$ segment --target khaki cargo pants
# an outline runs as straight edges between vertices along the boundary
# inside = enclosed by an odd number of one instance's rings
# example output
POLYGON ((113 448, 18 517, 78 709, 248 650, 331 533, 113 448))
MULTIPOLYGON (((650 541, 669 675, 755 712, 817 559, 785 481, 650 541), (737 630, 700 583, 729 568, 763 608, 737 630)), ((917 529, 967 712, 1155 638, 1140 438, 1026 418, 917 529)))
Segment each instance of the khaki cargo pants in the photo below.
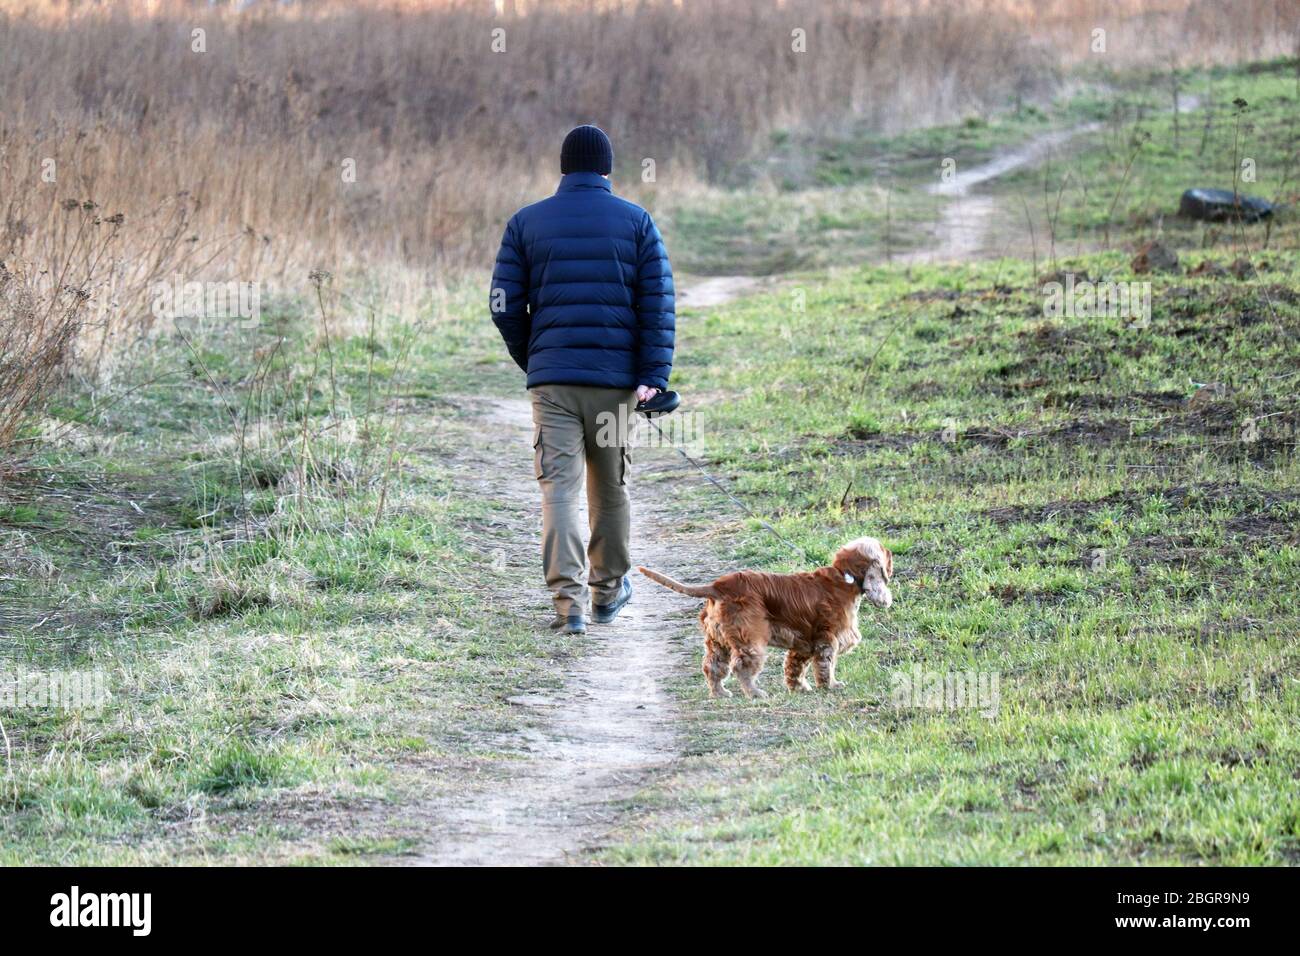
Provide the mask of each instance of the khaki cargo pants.
POLYGON ((635 391, 574 385, 544 385, 531 388, 535 474, 541 489, 543 502, 542 551, 544 576, 553 596, 557 615, 586 614, 588 598, 598 604, 611 603, 618 595, 622 577, 629 572, 630 505, 628 487, 630 465, 629 432, 635 405, 635 391), (585 472, 590 537, 585 552, 579 514, 579 499, 585 472))

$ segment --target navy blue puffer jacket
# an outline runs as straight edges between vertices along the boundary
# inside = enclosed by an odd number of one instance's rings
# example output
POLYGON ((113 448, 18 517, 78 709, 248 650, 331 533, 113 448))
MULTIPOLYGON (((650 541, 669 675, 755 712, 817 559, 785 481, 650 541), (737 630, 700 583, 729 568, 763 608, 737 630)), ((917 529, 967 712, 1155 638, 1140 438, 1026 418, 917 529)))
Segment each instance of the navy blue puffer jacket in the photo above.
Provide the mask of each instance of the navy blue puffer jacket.
POLYGON ((527 372, 527 386, 570 384, 629 389, 642 385, 666 389, 674 350, 675 304, 671 267, 659 232, 647 210, 613 195, 609 180, 593 172, 564 174, 556 195, 519 210, 507 224, 493 274, 490 303, 493 319, 516 363, 527 372))

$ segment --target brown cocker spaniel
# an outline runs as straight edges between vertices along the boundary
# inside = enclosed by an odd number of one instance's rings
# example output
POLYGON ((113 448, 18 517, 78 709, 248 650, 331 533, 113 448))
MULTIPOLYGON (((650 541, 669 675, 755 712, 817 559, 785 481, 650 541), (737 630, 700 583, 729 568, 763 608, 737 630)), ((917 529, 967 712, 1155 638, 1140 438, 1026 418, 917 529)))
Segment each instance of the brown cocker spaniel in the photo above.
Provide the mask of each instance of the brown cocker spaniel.
POLYGON ((644 566, 637 569, 648 578, 683 594, 708 599, 700 614, 705 646, 703 670, 712 697, 731 695, 721 684, 733 672, 747 697, 766 696, 754 683, 763 668, 768 647, 786 648, 785 683, 791 691, 810 689, 803 674, 812 661, 816 683, 822 690, 841 686, 834 674, 837 657, 855 647, 861 639, 857 623, 858 608, 864 595, 876 607, 889 608, 893 600, 888 584, 893 572, 892 553, 873 538, 862 537, 839 548, 830 566, 788 575, 751 571, 729 573, 706 585, 688 585, 644 566))

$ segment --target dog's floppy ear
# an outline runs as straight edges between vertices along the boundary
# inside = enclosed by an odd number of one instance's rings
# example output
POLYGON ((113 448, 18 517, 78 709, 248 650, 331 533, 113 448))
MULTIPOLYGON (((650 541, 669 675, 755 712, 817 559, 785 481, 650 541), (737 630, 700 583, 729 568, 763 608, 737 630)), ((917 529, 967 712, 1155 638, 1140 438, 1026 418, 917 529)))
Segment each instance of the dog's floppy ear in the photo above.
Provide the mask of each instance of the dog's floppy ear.
POLYGON ((883 567, 885 579, 888 580, 892 579, 893 567, 893 556, 891 551, 882 545, 882 550, 884 554, 884 565, 883 567))
POLYGON ((842 575, 846 576, 846 583, 855 583, 861 581, 865 575, 868 563, 863 555, 855 548, 846 546, 840 548, 836 553, 832 562, 832 567, 842 575), (851 576, 854 581, 850 581, 847 576, 851 576))

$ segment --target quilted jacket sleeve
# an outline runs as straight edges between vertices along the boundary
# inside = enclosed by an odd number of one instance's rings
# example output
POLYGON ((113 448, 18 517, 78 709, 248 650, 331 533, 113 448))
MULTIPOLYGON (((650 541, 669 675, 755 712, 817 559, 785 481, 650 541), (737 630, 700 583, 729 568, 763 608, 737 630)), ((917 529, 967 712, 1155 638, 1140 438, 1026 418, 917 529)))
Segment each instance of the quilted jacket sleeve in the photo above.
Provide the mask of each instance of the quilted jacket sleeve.
POLYGON ((675 298, 673 278, 669 259, 660 234, 650 214, 646 212, 638 243, 635 295, 635 308, 638 326, 637 384, 666 390, 672 364, 675 336, 675 298))
POLYGON ((489 305, 493 321, 500 333, 512 358, 523 371, 528 371, 528 349, 531 327, 531 317, 528 310, 529 296, 529 273, 527 259, 519 234, 516 218, 512 217, 506 227, 495 263, 489 297, 489 305))

